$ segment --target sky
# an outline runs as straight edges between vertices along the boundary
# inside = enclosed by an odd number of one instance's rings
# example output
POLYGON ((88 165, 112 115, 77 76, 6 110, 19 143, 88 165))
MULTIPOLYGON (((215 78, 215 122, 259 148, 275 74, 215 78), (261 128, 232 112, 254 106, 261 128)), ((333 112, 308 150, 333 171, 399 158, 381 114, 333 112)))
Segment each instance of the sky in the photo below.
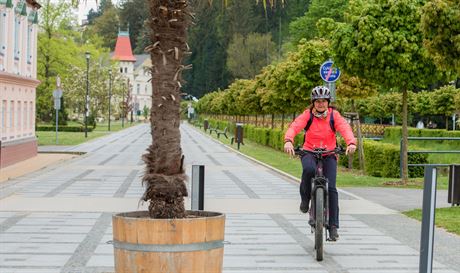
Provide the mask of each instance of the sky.
POLYGON ((96 4, 96 0, 87 0, 85 1, 81 1, 78 8, 78 22, 80 22, 81 23, 83 19, 86 19, 86 16, 91 8, 95 11, 97 11, 97 7, 99 2, 98 0, 96 4))
MULTIPOLYGON (((97 8, 100 2, 100 0, 81 0, 78 9, 78 22, 80 22, 81 23, 83 19, 86 19, 86 16, 91 9, 92 9, 97 12, 97 8)), ((112 3, 116 6, 123 0, 112 0, 112 3)))

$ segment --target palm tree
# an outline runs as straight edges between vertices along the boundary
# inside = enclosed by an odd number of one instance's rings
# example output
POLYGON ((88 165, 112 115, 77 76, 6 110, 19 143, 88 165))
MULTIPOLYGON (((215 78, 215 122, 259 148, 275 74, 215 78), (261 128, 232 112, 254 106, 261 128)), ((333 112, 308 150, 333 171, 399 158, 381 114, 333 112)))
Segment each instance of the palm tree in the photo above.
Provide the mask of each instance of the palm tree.
MULTIPOLYGON (((152 79, 151 133, 153 141, 142 158, 146 164, 146 170, 142 181, 146 188, 142 199, 149 202, 149 215, 153 218, 182 218, 186 216, 184 201, 187 191, 185 183, 186 177, 184 173, 184 160, 180 144, 180 133, 179 129, 180 119, 181 72, 189 67, 182 65, 183 58, 191 53, 187 43, 187 30, 191 23, 193 18, 189 5, 190 0, 148 0, 150 16, 148 24, 150 29, 150 39, 151 43, 145 50, 150 53, 153 66, 151 67, 152 79)), ((277 0, 261 0, 265 8, 267 4, 273 6, 277 0)), ((213 0, 208 0, 210 4, 213 0)))

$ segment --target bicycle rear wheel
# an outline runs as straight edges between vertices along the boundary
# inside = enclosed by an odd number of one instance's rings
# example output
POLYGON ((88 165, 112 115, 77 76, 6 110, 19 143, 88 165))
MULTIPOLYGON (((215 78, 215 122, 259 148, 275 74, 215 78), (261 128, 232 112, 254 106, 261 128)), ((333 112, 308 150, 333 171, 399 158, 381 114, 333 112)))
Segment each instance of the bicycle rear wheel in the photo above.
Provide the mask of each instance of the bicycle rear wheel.
POLYGON ((316 260, 318 261, 322 261, 323 259, 323 243, 324 235, 323 237, 324 225, 324 192, 323 188, 317 188, 316 190, 315 207, 315 238, 316 260))

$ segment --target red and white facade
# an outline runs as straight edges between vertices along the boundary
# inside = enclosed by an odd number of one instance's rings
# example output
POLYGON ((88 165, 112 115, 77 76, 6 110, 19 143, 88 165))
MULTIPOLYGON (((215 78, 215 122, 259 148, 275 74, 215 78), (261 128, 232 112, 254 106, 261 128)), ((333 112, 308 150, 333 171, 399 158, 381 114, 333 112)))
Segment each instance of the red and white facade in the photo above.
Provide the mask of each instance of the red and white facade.
POLYGON ((0 0, 0 169, 37 155, 37 141, 35 135, 35 114, 36 86, 40 83, 37 79, 37 38, 38 26, 37 22, 39 5, 35 0, 0 0))
POLYGON ((150 80, 151 76, 149 71, 151 67, 150 55, 146 54, 140 55, 133 55, 129 35, 129 30, 127 31, 119 31, 118 37, 116 42, 115 51, 113 52, 112 59, 118 61, 119 69, 120 74, 128 80, 130 85, 130 91, 135 105, 133 109, 143 111, 144 106, 151 107, 151 103, 152 89, 150 80))

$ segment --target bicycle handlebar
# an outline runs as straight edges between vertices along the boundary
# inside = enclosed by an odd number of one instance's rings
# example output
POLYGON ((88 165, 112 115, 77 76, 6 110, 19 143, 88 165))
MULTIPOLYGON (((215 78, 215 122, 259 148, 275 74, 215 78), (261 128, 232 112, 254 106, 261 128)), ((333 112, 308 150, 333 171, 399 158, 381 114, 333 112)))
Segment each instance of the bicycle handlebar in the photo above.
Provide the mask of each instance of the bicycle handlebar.
POLYGON ((345 152, 342 146, 337 146, 335 149, 331 150, 326 150, 323 148, 317 148, 314 150, 306 150, 299 147, 296 147, 294 150, 295 154, 301 157, 306 154, 309 153, 314 155, 321 156, 327 154, 344 154, 345 152))

